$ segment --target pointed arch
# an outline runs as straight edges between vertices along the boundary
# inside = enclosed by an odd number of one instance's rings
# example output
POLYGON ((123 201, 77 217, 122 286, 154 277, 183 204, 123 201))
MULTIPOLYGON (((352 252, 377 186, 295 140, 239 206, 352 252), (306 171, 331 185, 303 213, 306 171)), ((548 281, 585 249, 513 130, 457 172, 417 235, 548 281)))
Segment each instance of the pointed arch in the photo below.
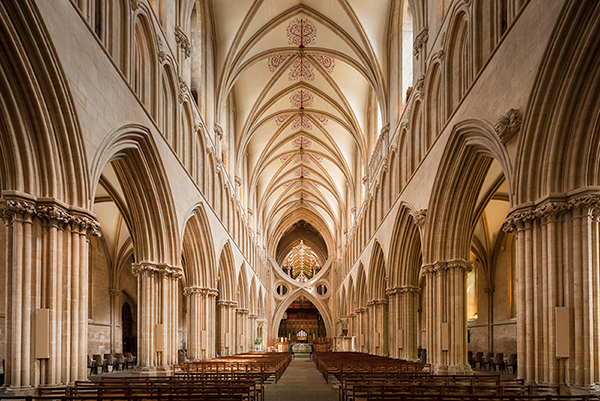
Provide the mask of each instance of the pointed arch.
POLYGON ((219 292, 218 296, 222 300, 234 301, 235 290, 237 284, 235 272, 233 253, 229 239, 222 248, 219 260, 217 281, 218 283, 217 287, 219 292))
POLYGON ((375 241, 372 251, 369 266, 369 272, 368 289, 369 297, 373 300, 381 300, 386 298, 387 278, 385 257, 381 246, 379 242, 375 241))
POLYGON ((271 337, 276 337, 279 330, 279 327, 284 313, 294 300, 301 296, 307 298, 317 309, 322 316, 326 331, 328 337, 332 337, 334 332, 333 320, 329 308, 318 298, 305 288, 299 288, 294 291, 290 292, 278 305, 273 313, 273 318, 271 326, 272 333, 271 337))
POLYGON ((182 257, 187 286, 197 286, 207 288, 216 288, 217 284, 215 270, 216 270, 212 234, 204 206, 202 203, 195 206, 190 214, 185 226, 182 243, 182 257))
POLYGON ((110 162, 123 189, 128 212, 125 216, 134 242, 136 262, 146 261, 156 263, 166 263, 172 266, 179 266, 181 252, 176 211, 171 190, 168 184, 167 175, 152 135, 146 127, 136 124, 125 124, 114 129, 103 140, 93 160, 91 171, 93 188, 97 188, 104 167, 110 162), (147 212, 152 209, 154 213, 147 212))

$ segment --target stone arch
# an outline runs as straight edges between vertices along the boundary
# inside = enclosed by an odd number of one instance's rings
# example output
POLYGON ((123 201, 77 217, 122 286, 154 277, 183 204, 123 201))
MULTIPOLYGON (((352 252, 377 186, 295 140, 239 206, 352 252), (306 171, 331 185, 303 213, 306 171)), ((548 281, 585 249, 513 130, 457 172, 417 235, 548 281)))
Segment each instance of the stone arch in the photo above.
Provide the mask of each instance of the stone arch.
POLYGON ((194 207, 187 220, 183 236, 182 247, 182 257, 187 286, 196 286, 210 288, 215 288, 217 283, 216 276, 216 269, 212 235, 209 222, 206 213, 205 208, 203 204, 199 204, 194 207))
POLYGON ((387 282, 386 265, 384 253, 379 242, 375 241, 372 251, 369 266, 368 287, 369 299, 367 303, 369 319, 369 336, 374 342, 371 352, 378 355, 387 355, 389 348, 389 333, 388 324, 389 322, 387 288, 387 282))
POLYGON ((516 184, 517 204, 535 202, 549 194, 563 194, 576 189, 600 184, 600 125, 599 116, 600 104, 598 94, 600 87, 599 58, 590 56, 598 54, 600 47, 597 39, 600 27, 597 22, 600 11, 598 4, 578 3, 568 5, 564 11, 549 44, 549 48, 536 79, 527 113, 518 141, 519 152, 515 164, 518 180, 516 184))
POLYGON ((422 255, 422 250, 420 232, 417 222, 423 224, 425 216, 424 210, 417 214, 409 205, 402 203, 398 212, 392 233, 390 250, 388 261, 390 266, 388 296, 389 296, 390 332, 399 334, 390 338, 390 356, 411 360, 417 360, 418 328, 418 318, 419 300, 422 290, 419 280, 421 275, 422 255))
POLYGON ((3 38, 0 49, 4 55, 20 55, 21 57, 3 57, 0 61, 0 147, 1 162, 0 169, 2 189, 21 192, 39 197, 59 199, 69 205, 90 210, 90 200, 88 168, 76 114, 67 83, 58 59, 50 45, 50 39, 43 27, 36 7, 30 2, 17 2, 4 5, 5 17, 0 19, 0 31, 3 38))
POLYGON ((310 292, 305 288, 298 288, 291 292, 278 304, 273 313, 273 318, 271 326, 271 330, 272 330, 270 338, 276 338, 282 318, 284 313, 294 300, 301 296, 305 297, 313 303, 323 318, 327 335, 329 337, 333 337, 334 329, 332 317, 329 308, 317 297, 310 292))
MULTIPOLYGON (((441 372, 466 373, 472 370, 467 362, 466 297, 466 273, 471 270, 470 251, 475 210, 478 195, 493 159, 498 160, 510 189, 512 180, 512 167, 506 150, 489 124, 476 120, 466 120, 455 126, 443 156, 434 184, 426 219, 424 235, 423 273, 426 277, 427 343, 431 345, 428 355, 436 371, 441 372)), ((509 198, 513 199, 513 195, 509 192, 509 198)))
POLYGON ((149 261, 179 266, 180 250, 178 228, 174 203, 164 167, 160 159, 158 150, 151 134, 146 127, 135 124, 126 124, 112 130, 104 139, 95 156, 92 164, 91 175, 93 188, 97 187, 102 171, 107 164, 111 163, 122 186, 129 213, 126 217, 134 243, 136 262, 149 261), (156 213, 147 213, 151 209, 156 213))
POLYGON ((132 54, 130 58, 131 62, 131 85, 140 100, 147 108, 152 116, 156 117, 157 106, 156 102, 157 84, 157 60, 155 36, 151 19, 143 12, 141 11, 136 13, 132 23, 133 36, 132 54))
POLYGON ((222 249, 219 260, 217 282, 218 282, 219 296, 220 300, 226 300, 233 301, 234 299, 235 290, 237 284, 235 280, 236 276, 235 273, 234 260, 231 243, 227 240, 222 249))
POLYGON ((468 8, 464 6, 454 10, 450 24, 444 52, 447 56, 446 71, 446 78, 444 81, 446 85, 446 104, 448 107, 446 115, 448 118, 458 106, 463 97, 467 91, 472 79, 472 71, 471 73, 472 61, 471 46, 469 32, 470 25, 469 20, 468 8))

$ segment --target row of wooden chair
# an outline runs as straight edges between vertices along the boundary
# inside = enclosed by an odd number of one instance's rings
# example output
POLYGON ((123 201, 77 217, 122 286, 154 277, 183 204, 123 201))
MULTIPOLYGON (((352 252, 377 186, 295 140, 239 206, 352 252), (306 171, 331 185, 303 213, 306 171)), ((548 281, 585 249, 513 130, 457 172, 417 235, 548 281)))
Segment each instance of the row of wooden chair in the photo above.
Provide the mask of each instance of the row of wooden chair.
POLYGON ((511 368, 513 374, 517 374, 517 354, 510 354, 508 358, 505 361, 503 352, 498 353, 488 352, 484 358, 483 352, 478 352, 468 351, 468 360, 472 368, 476 369, 491 370, 502 372, 508 372, 508 368, 511 368))
POLYGON ((91 358, 88 354, 87 365, 90 372, 89 374, 108 373, 110 367, 112 371, 116 371, 135 367, 136 359, 134 355, 130 352, 125 353, 118 353, 114 356, 111 354, 104 354, 104 356, 95 353, 91 358))

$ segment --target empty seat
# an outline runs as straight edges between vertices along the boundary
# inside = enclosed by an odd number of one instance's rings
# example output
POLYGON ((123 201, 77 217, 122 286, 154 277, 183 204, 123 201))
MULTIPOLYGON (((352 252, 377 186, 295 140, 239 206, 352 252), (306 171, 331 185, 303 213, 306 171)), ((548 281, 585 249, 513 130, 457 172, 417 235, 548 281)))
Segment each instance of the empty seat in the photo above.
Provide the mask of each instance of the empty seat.
POLYGON ((484 369, 490 369, 491 371, 491 367, 493 363, 494 353, 492 352, 488 352, 482 364, 484 369))
POLYGON ((116 370, 123 369, 125 369, 125 358, 123 354, 124 353, 117 353, 116 355, 115 362, 116 370))
POLYGON ((504 365, 504 358, 503 353, 496 353, 494 357, 493 362, 494 371, 498 371, 502 372, 506 370, 506 369, 504 365))
POLYGON ((505 364, 506 366, 507 371, 508 371, 508 367, 512 367, 513 371, 512 373, 516 375, 517 373, 517 354, 510 354, 505 364))
POLYGON ((100 373, 107 372, 108 372, 107 364, 105 358, 104 360, 100 354, 95 354, 94 353, 93 358, 96 363, 96 369, 100 368, 100 373))
MULTIPOLYGON (((106 362, 107 368, 110 367, 111 367, 111 371, 112 371, 116 370, 115 366, 116 360, 112 355, 113 354, 107 353, 109 354, 104 354, 104 358, 106 362)), ((108 369, 107 370, 108 372, 108 369)))
POLYGON ((473 368, 477 368, 477 364, 479 364, 480 369, 483 359, 483 352, 477 352, 474 357, 473 360, 472 366, 473 368))

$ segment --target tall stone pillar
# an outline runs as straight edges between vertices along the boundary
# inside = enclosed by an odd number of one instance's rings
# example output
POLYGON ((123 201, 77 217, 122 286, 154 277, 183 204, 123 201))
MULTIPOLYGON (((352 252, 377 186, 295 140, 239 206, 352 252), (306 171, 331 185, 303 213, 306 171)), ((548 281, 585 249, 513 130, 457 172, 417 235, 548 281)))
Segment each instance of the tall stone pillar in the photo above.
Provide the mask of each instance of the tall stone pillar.
POLYGON ((36 384, 44 387, 70 383, 87 379, 87 336, 88 235, 99 233, 91 213, 83 210, 72 208, 54 199, 38 199, 30 195, 4 192, 0 211, 6 226, 7 251, 6 256, 7 287, 6 324, 7 342, 5 380, 8 394, 30 394, 36 384), (45 334, 39 330, 49 330, 45 334))
POLYGON ((387 338, 386 333, 388 331, 387 318, 388 300, 384 299, 380 299, 378 300, 371 300, 367 302, 367 308, 369 316, 369 319, 367 323, 368 329, 368 336, 371 341, 369 351, 371 354, 380 355, 386 355, 388 350, 387 338))
POLYGON ((216 349, 216 298, 218 294, 218 290, 209 288, 205 288, 203 300, 204 304, 204 311, 202 321, 202 330, 207 334, 203 336, 203 342, 201 346, 202 351, 201 356, 202 359, 209 359, 215 357, 216 349))
POLYGON ((111 353, 117 353, 122 351, 122 344, 120 340, 121 336, 117 329, 118 324, 120 320, 121 309, 120 306, 120 298, 122 291, 115 288, 109 288, 110 302, 110 331, 111 353))
POLYGON ((441 374, 467 374, 472 371, 467 361, 466 281, 468 272, 472 269, 471 261, 460 260, 439 261, 431 265, 424 265, 422 270, 426 280, 427 326, 428 361, 432 364, 434 372, 441 374))
POLYGON ((201 358, 202 326, 202 318, 203 312, 201 294, 201 287, 197 286, 191 286, 184 289, 184 295, 186 296, 187 306, 187 342, 188 358, 191 360, 197 360, 201 358))
POLYGON ((400 320, 402 317, 400 306, 400 298, 398 294, 399 287, 386 289, 386 294, 388 298, 389 306, 388 310, 389 312, 389 344, 390 356, 394 358, 400 358, 404 347, 404 337, 400 320))
POLYGON ((354 318, 356 323, 356 329, 355 334, 353 334, 356 338, 356 347, 357 351, 362 352, 367 352, 367 342, 368 340, 367 335, 364 330, 364 324, 366 313, 366 308, 355 308, 354 318))
POLYGON ((418 339, 417 322, 418 298, 421 291, 420 287, 410 286, 402 286, 399 290, 398 299, 400 314, 399 318, 400 322, 400 327, 402 338, 402 351, 399 357, 403 359, 415 361, 418 359, 417 350, 418 339))
POLYGON ((542 382, 564 384, 587 391, 597 391, 600 380, 600 337, 597 328, 600 317, 600 225, 599 221, 600 195, 580 191, 568 197, 547 198, 533 206, 529 205, 514 209, 505 221, 504 231, 515 233, 516 246, 517 296, 517 347, 519 363, 519 376, 530 382, 542 382))
POLYGON ((178 299, 178 282, 182 275, 181 269, 176 267, 148 262, 132 264, 132 271, 138 282, 138 319, 140 338, 138 349, 138 374, 169 374, 172 365, 177 361, 178 299))
POLYGON ((258 338, 257 327, 257 321, 258 315, 256 314, 251 313, 248 315, 249 323, 249 333, 248 337, 252 345, 252 349, 251 350, 255 351, 254 343, 257 338, 258 338))
POLYGON ((236 347, 237 341, 235 337, 236 335, 236 315, 233 310, 237 307, 237 301, 219 300, 217 301, 219 320, 219 326, 217 330, 219 334, 218 338, 219 342, 218 351, 221 356, 230 355, 236 353, 236 347))

